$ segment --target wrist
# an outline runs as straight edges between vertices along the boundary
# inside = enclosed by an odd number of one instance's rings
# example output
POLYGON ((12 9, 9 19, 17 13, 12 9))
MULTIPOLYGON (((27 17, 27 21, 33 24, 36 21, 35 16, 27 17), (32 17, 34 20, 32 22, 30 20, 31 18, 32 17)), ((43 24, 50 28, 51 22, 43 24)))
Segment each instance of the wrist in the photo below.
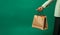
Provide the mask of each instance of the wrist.
POLYGON ((40 6, 44 9, 45 7, 44 6, 40 6))

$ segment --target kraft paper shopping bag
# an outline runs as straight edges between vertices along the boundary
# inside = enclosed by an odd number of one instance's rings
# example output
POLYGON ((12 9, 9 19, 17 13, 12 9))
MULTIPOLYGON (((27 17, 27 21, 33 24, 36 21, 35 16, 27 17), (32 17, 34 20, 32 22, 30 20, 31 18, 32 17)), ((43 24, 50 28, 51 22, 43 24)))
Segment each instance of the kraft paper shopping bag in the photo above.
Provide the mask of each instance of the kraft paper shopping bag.
POLYGON ((46 16, 40 15, 34 15, 32 26, 33 28, 37 28, 43 30, 44 30, 48 29, 47 18, 46 16))

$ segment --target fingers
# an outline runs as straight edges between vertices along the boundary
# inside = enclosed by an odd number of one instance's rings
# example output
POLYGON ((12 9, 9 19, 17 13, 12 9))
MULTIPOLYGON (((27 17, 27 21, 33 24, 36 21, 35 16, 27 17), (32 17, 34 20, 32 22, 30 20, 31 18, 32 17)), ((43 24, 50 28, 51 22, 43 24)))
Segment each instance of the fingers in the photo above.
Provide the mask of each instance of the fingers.
POLYGON ((43 10, 43 7, 40 7, 37 9, 36 10, 40 12, 43 10))

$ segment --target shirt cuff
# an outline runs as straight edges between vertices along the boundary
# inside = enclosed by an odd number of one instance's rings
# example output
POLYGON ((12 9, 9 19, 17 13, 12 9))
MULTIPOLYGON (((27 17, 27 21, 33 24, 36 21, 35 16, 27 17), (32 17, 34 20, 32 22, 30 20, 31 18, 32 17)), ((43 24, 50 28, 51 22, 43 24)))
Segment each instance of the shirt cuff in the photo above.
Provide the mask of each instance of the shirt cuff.
POLYGON ((49 0, 45 2, 42 6, 44 8, 46 8, 52 1, 53 0, 49 0))

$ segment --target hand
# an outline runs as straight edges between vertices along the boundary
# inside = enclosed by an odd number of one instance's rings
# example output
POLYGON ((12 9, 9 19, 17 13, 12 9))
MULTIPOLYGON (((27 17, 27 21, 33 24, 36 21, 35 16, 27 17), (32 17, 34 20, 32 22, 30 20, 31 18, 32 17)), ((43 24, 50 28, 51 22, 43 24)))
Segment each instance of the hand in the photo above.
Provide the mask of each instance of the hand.
POLYGON ((40 7, 37 9, 40 13, 43 9, 43 7, 40 7))

